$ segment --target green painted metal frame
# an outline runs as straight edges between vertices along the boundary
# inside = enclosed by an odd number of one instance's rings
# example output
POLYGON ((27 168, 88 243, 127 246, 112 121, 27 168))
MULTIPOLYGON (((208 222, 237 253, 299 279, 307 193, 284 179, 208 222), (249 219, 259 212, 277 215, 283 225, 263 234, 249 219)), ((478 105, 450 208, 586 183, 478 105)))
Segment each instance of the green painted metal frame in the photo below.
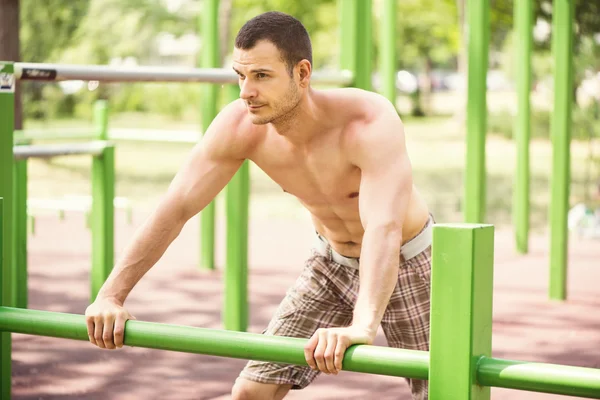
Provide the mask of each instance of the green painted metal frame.
POLYGON ((516 50, 517 94, 518 105, 517 110, 517 117, 515 127, 515 135, 517 150, 517 161, 513 203, 514 207, 513 222, 515 229, 516 248, 521 253, 528 253, 530 221, 530 151, 529 147, 531 134, 531 103, 530 99, 532 71, 533 24, 534 20, 533 7, 533 0, 522 0, 514 3, 515 39, 516 50))
MULTIPOLYGON (((243 331, 247 330, 249 314, 248 297, 248 231, 249 209, 250 177, 249 161, 245 160, 225 189, 226 199, 226 220, 227 226, 226 249, 226 265, 224 273, 224 302, 222 312, 223 327, 228 330, 243 331)), ((239 85, 226 85, 225 90, 228 103, 239 98, 239 85)))
POLYGON ((574 2, 570 0, 553 0, 552 50, 554 59, 554 106, 551 123, 552 144, 553 154, 552 161, 551 194, 549 214, 550 228, 550 272, 549 293, 550 299, 563 300, 567 298, 568 235, 567 218, 569 207, 570 177, 570 149, 573 94, 573 46, 574 34, 573 30, 574 10, 574 2))
POLYGON ((396 45, 397 35, 396 30, 397 0, 383 0, 380 25, 380 61, 381 93, 396 107, 397 90, 396 87, 397 61, 397 54, 396 45))
MULTIPOLYGON (((202 34, 202 50, 200 56, 199 64, 205 68, 219 67, 220 60, 219 45, 219 35, 218 22, 219 0, 206 0, 202 2, 203 8, 201 15, 200 26, 202 34)), ((213 201, 202 210, 200 214, 200 227, 201 237, 200 242, 199 265, 201 269, 212 270, 215 268, 215 235, 216 201, 213 201)), ((214 84, 205 83, 201 85, 202 95, 201 110, 202 132, 206 132, 212 121, 216 117, 218 101, 219 85, 214 84)))
POLYGON ((492 300, 493 284, 494 230, 492 225, 441 224, 433 227, 433 237, 431 314, 429 391, 431 399, 490 400, 490 389, 476 384, 475 373, 479 356, 491 356, 492 328, 492 300))
POLYGON ((468 40, 468 78, 466 165, 464 208, 464 221, 470 223, 485 223, 486 195, 486 176, 485 153, 487 122, 486 82, 488 63, 488 49, 490 29, 489 20, 489 1, 472 0, 467 1, 469 33, 468 40))

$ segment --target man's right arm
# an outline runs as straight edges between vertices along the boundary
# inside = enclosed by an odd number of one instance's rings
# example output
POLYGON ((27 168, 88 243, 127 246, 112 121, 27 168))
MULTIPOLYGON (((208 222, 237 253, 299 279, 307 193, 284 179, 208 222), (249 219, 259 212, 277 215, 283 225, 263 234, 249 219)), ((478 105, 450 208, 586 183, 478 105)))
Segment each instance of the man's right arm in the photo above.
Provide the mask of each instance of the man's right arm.
POLYGON ((178 236, 186 222, 208 205, 230 180, 244 161, 247 142, 238 130, 239 113, 234 104, 227 107, 213 122, 201 141, 195 147, 171 183, 165 195, 153 213, 138 230, 99 292, 96 301, 86 309, 86 318, 90 341, 100 347, 111 349, 122 346, 123 334, 125 321, 131 317, 123 307, 126 297, 141 278, 160 258, 174 239, 178 236))

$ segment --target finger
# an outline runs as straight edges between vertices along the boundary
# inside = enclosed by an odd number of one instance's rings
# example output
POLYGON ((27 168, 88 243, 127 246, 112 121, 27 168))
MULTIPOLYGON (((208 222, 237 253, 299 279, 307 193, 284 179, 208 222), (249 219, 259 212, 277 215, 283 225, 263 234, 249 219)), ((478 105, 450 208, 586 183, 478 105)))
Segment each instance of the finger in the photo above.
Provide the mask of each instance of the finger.
POLYGON ((318 342, 318 333, 315 332, 304 347, 304 352, 307 363, 313 370, 317 370, 317 366, 315 361, 314 358, 314 353, 316 346, 318 342))
POLYGON ((324 329, 323 331, 319 332, 318 339, 318 343, 314 353, 314 357, 317 364, 319 370, 328 374, 329 373, 324 359, 324 354, 327 347, 327 333, 324 329))
POLYGON ((343 364, 343 358, 346 350, 348 346, 347 340, 343 340, 339 339, 337 343, 334 353, 335 364, 336 372, 337 373, 342 370, 343 364))
POLYGON ((114 343, 116 348, 122 348, 124 344, 124 334, 125 324, 127 320, 127 316, 123 313, 118 313, 114 326, 114 332, 113 330, 114 338, 114 343))
POLYGON ((104 342, 102 337, 103 329, 103 322, 102 317, 99 316, 95 318, 94 323, 95 321, 94 335, 95 341, 97 346, 101 348, 105 348, 104 342))
POLYGON ((114 319, 114 315, 106 314, 104 321, 104 327, 103 331, 102 338, 107 349, 115 349, 115 345, 113 339, 114 319))
POLYGON ((97 345, 96 341, 94 337, 94 321, 93 317, 87 317, 86 320, 88 336, 89 340, 92 344, 97 345))
POLYGON ((337 372, 334 363, 334 356, 335 350, 337 346, 338 340, 338 336, 335 332, 330 332, 328 336, 327 346, 324 353, 325 363, 328 373, 337 374, 337 372))

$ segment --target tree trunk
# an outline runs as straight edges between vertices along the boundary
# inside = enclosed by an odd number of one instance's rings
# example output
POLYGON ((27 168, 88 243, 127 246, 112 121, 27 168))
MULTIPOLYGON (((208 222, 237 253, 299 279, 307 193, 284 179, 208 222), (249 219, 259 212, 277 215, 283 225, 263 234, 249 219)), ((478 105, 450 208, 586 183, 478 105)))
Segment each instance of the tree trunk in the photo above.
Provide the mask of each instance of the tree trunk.
MULTIPOLYGON (((11 61, 15 62, 20 61, 19 30, 19 0, 0 0, 0 61, 11 61)), ((22 108, 20 92, 20 83, 18 80, 15 84, 15 129, 22 129, 22 108)))

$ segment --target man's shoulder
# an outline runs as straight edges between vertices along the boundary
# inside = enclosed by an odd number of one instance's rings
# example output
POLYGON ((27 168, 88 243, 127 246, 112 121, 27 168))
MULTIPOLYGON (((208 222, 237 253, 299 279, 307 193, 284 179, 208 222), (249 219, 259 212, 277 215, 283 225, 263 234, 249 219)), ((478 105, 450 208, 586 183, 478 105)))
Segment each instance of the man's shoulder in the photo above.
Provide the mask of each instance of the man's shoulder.
POLYGON ((209 129, 202 140, 212 146, 214 151, 224 155, 234 155, 235 157, 244 158, 255 143, 258 135, 247 115, 246 109, 242 100, 238 99, 223 107, 211 123, 209 129))
POLYGON ((395 108, 387 98, 378 93, 358 88, 342 88, 329 91, 330 102, 338 109, 345 110, 348 124, 357 125, 369 124, 382 117, 391 116, 398 116, 395 108))

